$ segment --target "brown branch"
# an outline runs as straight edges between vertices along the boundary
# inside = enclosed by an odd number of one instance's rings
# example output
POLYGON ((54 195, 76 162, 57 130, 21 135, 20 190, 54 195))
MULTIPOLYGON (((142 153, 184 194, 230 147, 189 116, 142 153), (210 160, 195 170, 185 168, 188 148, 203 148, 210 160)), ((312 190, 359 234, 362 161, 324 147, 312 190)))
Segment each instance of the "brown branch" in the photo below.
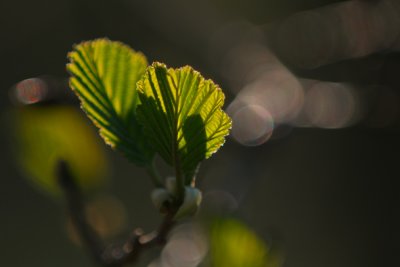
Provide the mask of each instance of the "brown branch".
POLYGON ((126 241, 121 244, 113 244, 106 247, 100 238, 87 221, 81 193, 73 178, 67 165, 64 161, 60 161, 57 167, 57 174, 60 185, 64 193, 72 222, 75 227, 85 246, 90 253, 94 261, 101 266, 108 267, 120 267, 127 263, 131 263, 135 262, 143 250, 166 244, 166 238, 174 223, 174 216, 176 209, 172 207, 167 207, 165 216, 163 221, 157 230, 147 234, 145 234, 139 229, 134 230, 130 237, 126 241))

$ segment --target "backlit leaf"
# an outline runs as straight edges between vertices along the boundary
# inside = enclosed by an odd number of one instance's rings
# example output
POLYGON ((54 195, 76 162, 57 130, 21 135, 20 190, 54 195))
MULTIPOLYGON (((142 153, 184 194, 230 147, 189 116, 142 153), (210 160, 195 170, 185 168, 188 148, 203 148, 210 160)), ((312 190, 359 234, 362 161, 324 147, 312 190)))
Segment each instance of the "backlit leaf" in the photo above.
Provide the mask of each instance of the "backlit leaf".
POLYGON ((119 150, 131 160, 140 165, 144 165, 150 161, 154 153, 148 145, 144 137, 141 125, 137 123, 136 114, 136 107, 138 103, 136 84, 143 74, 147 66, 147 62, 144 55, 119 42, 115 42, 105 39, 99 39, 92 41, 84 42, 75 46, 73 51, 69 53, 70 63, 66 66, 71 75, 70 84, 72 88, 81 100, 82 107, 87 114, 100 130, 100 133, 106 143, 119 150))
POLYGON ((199 73, 188 66, 177 69, 168 68, 162 63, 153 63, 147 70, 145 74, 138 83, 139 98, 141 103, 137 110, 138 118, 143 125, 148 138, 153 147, 162 157, 166 162, 174 166, 179 165, 187 178, 185 183, 190 183, 191 178, 199 162, 209 157, 219 149, 223 144, 231 126, 231 118, 221 109, 224 103, 224 95, 220 88, 210 80, 205 80, 199 73))

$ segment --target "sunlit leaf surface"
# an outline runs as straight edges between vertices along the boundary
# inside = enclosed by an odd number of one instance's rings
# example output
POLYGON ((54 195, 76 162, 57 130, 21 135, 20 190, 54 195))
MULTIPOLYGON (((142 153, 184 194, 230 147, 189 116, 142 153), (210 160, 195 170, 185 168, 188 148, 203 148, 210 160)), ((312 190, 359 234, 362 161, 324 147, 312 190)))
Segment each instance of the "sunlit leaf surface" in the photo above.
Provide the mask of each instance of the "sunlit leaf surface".
POLYGON ((119 42, 115 42, 105 39, 100 39, 92 41, 84 42, 75 46, 73 51, 69 53, 70 63, 66 66, 71 75, 70 84, 73 89, 81 100, 82 107, 87 114, 100 130, 100 134, 106 142, 121 152, 134 162, 140 165, 148 163, 154 154, 151 148, 148 146, 143 134, 142 127, 137 123, 136 114, 136 107, 138 103, 136 84, 144 73, 147 66, 147 62, 144 55, 134 51, 127 46, 119 42))
POLYGON ((21 169, 25 176, 40 188, 49 193, 57 195, 61 193, 57 180, 56 173, 56 168, 58 161, 62 159, 67 162, 75 179, 83 190, 94 189, 103 183, 108 171, 107 161, 99 139, 95 133, 88 125, 83 116, 75 109, 71 107, 57 106, 50 106, 48 107, 28 107, 14 111, 13 121, 15 125, 15 132, 14 137, 17 144, 16 155, 21 169))
POLYGON ((188 66, 177 69, 168 68, 162 63, 153 63, 147 70, 143 77, 138 83, 139 98, 141 103, 138 107, 138 118, 143 125, 150 141, 154 148, 169 164, 174 165, 178 164, 187 177, 191 176, 199 162, 209 157, 222 146, 231 126, 231 120, 222 109, 224 101, 224 95, 220 88, 210 80, 205 80, 199 73, 188 66))

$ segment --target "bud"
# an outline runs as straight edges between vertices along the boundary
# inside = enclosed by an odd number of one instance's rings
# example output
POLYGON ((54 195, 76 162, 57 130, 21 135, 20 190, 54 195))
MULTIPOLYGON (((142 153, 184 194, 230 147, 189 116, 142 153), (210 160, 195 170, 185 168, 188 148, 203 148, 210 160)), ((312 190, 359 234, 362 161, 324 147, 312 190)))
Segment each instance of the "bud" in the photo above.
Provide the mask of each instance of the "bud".
POLYGON ((177 191, 176 178, 172 176, 168 176, 170 177, 167 177, 165 183, 165 187, 171 195, 176 195, 177 191))
POLYGON ((166 189, 162 188, 157 188, 153 190, 151 194, 151 198, 153 203, 158 210, 162 210, 163 207, 165 202, 170 200, 170 195, 166 189))
POLYGON ((186 216, 191 216, 195 214, 197 210, 200 205, 202 198, 202 196, 201 191, 196 188, 185 186, 185 192, 184 201, 183 203, 178 210, 175 216, 175 220, 186 216))

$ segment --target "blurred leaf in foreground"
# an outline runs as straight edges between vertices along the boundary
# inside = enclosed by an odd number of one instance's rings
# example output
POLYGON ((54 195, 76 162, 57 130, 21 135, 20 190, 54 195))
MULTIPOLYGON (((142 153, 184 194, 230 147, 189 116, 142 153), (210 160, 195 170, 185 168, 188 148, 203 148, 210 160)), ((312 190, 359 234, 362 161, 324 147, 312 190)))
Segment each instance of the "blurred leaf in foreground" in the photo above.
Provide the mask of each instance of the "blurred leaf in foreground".
POLYGON ((210 241, 211 243, 211 258, 212 266, 219 267, 277 267, 281 266, 281 260, 276 255, 272 254, 267 246, 254 232, 241 222, 233 219, 220 219, 212 224, 210 241))
POLYGON ((75 46, 73 51, 69 53, 70 63, 66 66, 71 75, 70 84, 72 88, 81 100, 82 107, 87 114, 98 128, 105 142, 120 151, 131 160, 139 165, 149 165, 154 154, 150 146, 148 146, 143 134, 141 125, 137 124, 136 113, 136 107, 138 103, 136 84, 144 73, 147 66, 147 60, 143 54, 136 52, 126 45, 119 42, 111 41, 107 39, 96 39, 98 40, 84 42, 75 46))
POLYGON ((138 118, 143 125, 148 138, 155 149, 167 163, 183 170, 186 179, 185 183, 189 184, 199 162, 209 157, 219 149, 223 144, 231 126, 231 120, 225 112, 221 109, 224 103, 224 95, 221 89, 210 80, 205 80, 199 73, 188 66, 177 69, 168 68, 163 64, 155 62, 149 67, 143 77, 138 83, 140 102, 137 112, 138 118))
POLYGON ((63 106, 45 106, 43 107, 26 107, 15 111, 14 115, 15 133, 15 140, 17 144, 16 156, 22 170, 26 177, 41 188, 52 194, 59 195, 61 191, 58 185, 56 174, 56 165, 60 159, 65 160, 71 168, 71 171, 80 187, 85 190, 97 187, 103 183, 108 172, 108 167, 106 158, 100 142, 93 130, 89 127, 83 117, 78 111, 71 107, 63 106))

